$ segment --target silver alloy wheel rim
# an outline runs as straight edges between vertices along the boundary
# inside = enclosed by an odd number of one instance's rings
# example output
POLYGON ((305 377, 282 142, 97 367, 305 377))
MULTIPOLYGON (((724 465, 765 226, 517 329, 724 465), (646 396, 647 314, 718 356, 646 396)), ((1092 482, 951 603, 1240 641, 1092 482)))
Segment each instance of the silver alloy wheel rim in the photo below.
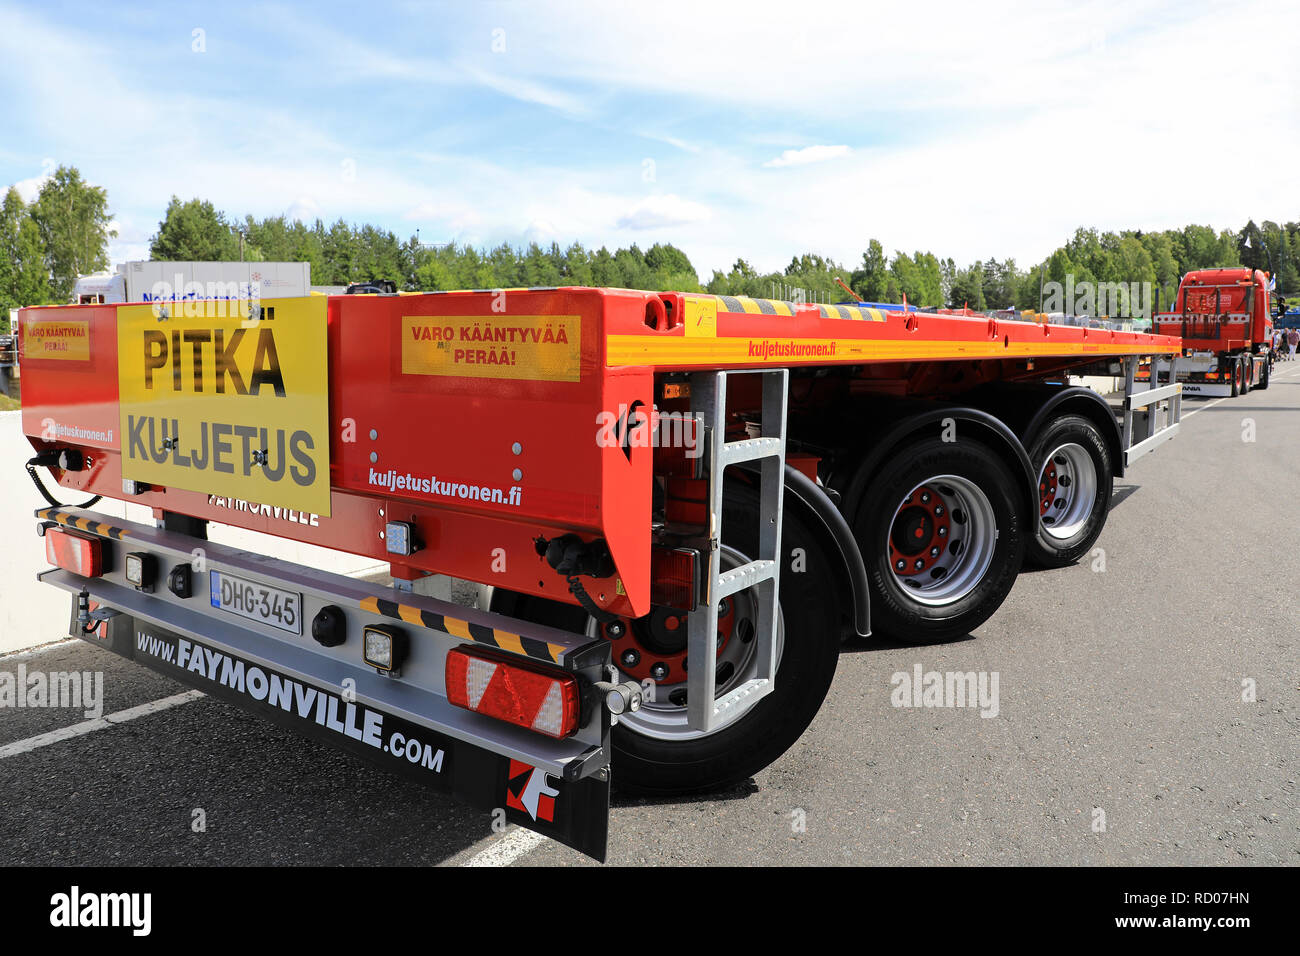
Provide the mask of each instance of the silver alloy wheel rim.
POLYGON ((1040 488, 1040 524, 1050 538, 1064 540, 1074 537, 1085 527, 1094 510, 1098 485, 1097 470, 1091 454, 1079 443, 1067 443, 1060 446, 1044 459, 1040 472, 1040 479, 1050 463, 1055 464, 1057 480, 1055 496, 1046 514, 1042 513, 1040 488))
POLYGON ((948 605, 970 594, 983 579, 992 562, 998 535, 996 517, 987 495, 973 481, 956 475, 938 475, 917 483, 904 498, 885 533, 883 561, 905 594, 912 600, 928 606, 948 605), (953 530, 936 566, 921 574, 904 574, 892 563, 890 547, 895 525, 913 497, 924 488, 933 489, 939 495, 952 523, 960 530, 953 530))
MULTIPOLYGON (((751 697, 726 710, 720 722, 707 733, 690 728, 686 706, 672 704, 667 697, 674 690, 687 685, 682 683, 656 689, 656 701, 644 703, 638 711, 621 715, 619 719, 620 724, 643 736, 661 740, 686 741, 711 735, 733 724, 762 701, 751 697)), ((715 696, 721 696, 753 677, 757 673, 756 640, 745 642, 737 637, 742 620, 747 620, 752 628, 757 622, 754 589, 750 588, 729 596, 728 600, 734 602, 736 618, 733 627, 733 638, 718 658, 718 666, 729 661, 733 666, 732 676, 716 689, 715 696)), ((748 563, 749 559, 733 548, 723 544, 719 550, 720 571, 725 572, 748 563)), ((778 602, 776 618, 776 651, 778 670, 783 651, 783 616, 778 602)), ((600 636, 599 624, 592 618, 588 618, 587 636, 600 636)), ((634 679, 619 670, 620 680, 634 679)))

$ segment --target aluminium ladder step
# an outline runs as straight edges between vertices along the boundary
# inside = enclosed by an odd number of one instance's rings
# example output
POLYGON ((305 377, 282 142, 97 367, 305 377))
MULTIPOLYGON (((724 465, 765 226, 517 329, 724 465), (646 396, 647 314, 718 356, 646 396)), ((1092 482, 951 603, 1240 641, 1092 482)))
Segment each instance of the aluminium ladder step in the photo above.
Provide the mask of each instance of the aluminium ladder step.
POLYGON ((750 705, 775 690, 776 642, 780 542, 783 513, 788 369, 701 372, 692 376, 692 412, 703 425, 706 441, 703 472, 708 485, 710 543, 703 601, 688 615, 687 700, 688 723, 693 730, 711 731, 738 707, 750 705), (720 549, 723 538, 723 477, 727 466, 759 461, 759 551, 744 564, 722 571, 720 564, 720 549), (719 697, 716 693, 719 602, 750 589, 755 605, 754 674, 719 697), (737 375, 762 375, 762 407, 758 436, 726 442, 728 378, 737 375))

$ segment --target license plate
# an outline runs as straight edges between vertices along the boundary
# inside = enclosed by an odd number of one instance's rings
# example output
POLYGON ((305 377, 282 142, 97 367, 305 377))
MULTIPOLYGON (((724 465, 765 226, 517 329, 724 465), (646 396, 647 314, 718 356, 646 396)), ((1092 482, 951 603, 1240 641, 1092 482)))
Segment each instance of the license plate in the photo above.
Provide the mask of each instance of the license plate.
POLYGON ((210 571, 210 602, 213 607, 295 634, 301 634, 301 595, 218 571, 210 571))

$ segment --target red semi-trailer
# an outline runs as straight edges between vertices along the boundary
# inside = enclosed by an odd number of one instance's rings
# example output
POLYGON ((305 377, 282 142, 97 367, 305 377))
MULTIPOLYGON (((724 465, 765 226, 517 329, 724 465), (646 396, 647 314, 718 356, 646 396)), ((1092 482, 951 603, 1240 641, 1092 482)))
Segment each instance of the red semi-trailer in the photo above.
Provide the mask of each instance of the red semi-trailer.
POLYGON ((721 786, 760 771, 797 740, 826 697, 843 637, 875 633, 927 643, 970 633, 998 609, 1025 561, 1052 566, 1077 561, 1101 535, 1115 475, 1177 430, 1178 385, 1127 396, 1122 431, 1106 401, 1066 377, 1181 353, 1179 338, 996 319, 692 294, 564 288, 217 302, 27 308, 20 317, 24 433, 66 496, 103 495, 152 508, 152 524, 113 519, 53 495, 36 516, 51 568, 40 579, 71 593, 73 633, 186 683, 322 738, 603 859, 611 778, 639 792, 679 793, 721 786), (208 522, 238 526, 388 561, 394 586, 371 584, 209 542, 208 522), (447 575, 477 585, 477 600, 456 604, 435 595, 447 575), (1138 409, 1148 409, 1145 438, 1134 424, 1138 409), (1168 406, 1169 428, 1157 430, 1157 408, 1168 406))

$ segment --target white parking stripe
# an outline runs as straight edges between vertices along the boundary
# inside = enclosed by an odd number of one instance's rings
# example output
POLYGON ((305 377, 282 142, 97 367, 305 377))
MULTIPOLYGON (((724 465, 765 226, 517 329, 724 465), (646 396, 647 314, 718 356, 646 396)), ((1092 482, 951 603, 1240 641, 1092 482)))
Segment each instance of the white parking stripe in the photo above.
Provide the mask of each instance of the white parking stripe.
POLYGON ((77 642, 76 638, 68 637, 31 648, 18 650, 0 654, 0 664, 22 661, 56 650, 69 646, 77 642))
POLYGON ((85 721, 12 743, 0 746, 0 759, 6 758, 29 752, 55 743, 74 738, 190 702, 206 696, 201 692, 192 690, 177 695, 153 701, 107 715, 103 717, 85 721))
POLYGON ((516 827, 508 831, 505 835, 491 843, 488 847, 471 857, 464 865, 471 867, 496 867, 507 866, 547 840, 544 836, 532 831, 516 827))
POLYGON ((1198 406, 1195 410, 1182 414, 1181 421, 1191 417, 1201 411, 1219 404, 1227 400, 1227 396, 1208 403, 1207 404, 1198 406))
MULTIPOLYGON (((1194 410, 1184 413, 1181 417, 1183 421, 1189 418, 1201 411, 1215 406, 1229 399, 1225 396, 1203 405, 1198 406, 1194 410)), ((1282 378, 1291 377, 1296 374, 1300 373, 1300 369, 1292 369, 1285 372, 1275 373, 1274 378, 1282 378)))

